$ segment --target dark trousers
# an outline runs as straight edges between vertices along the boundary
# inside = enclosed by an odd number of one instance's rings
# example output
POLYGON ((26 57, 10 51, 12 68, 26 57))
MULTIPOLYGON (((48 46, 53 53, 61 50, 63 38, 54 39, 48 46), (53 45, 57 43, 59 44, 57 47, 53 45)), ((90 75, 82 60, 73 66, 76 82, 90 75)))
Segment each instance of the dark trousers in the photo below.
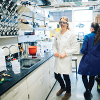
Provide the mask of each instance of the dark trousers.
POLYGON ((66 92, 69 93, 71 92, 71 82, 70 81, 69 75, 63 74, 64 81, 63 80, 61 76, 61 74, 56 74, 56 73, 53 74, 55 75, 55 79, 58 81, 62 89, 66 88, 66 92), (65 83, 64 82, 65 81, 65 83), (66 84, 66 85, 65 85, 66 84))
POLYGON ((92 89, 94 84, 95 78, 94 80, 95 76, 89 76, 89 82, 86 75, 82 75, 82 80, 86 90, 87 92, 89 89, 90 93, 92 89))

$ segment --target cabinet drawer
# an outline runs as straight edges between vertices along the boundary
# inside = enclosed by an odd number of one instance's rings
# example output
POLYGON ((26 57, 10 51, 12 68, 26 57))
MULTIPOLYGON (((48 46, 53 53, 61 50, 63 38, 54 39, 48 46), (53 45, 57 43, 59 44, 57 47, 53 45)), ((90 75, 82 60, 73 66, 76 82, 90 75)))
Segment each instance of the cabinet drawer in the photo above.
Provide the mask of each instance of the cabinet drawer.
POLYGON ((26 89, 27 91, 27 87, 26 78, 24 79, 17 84, 12 88, 12 100, 17 100, 19 97, 20 96, 25 92, 26 89))
POLYGON ((26 78, 25 78, 18 83, 5 93, 1 96, 1 100, 17 100, 18 99, 20 95, 22 95, 27 88, 26 78))
POLYGON ((12 100, 12 94, 11 89, 9 90, 5 93, 2 95, 1 94, 0 100, 12 100))
POLYGON ((28 88, 36 81, 38 80, 47 68, 49 68, 49 62, 47 61, 45 62, 36 69, 31 73, 27 76, 27 80, 28 88))
POLYGON ((28 91, 27 90, 16 100, 28 100, 28 91))

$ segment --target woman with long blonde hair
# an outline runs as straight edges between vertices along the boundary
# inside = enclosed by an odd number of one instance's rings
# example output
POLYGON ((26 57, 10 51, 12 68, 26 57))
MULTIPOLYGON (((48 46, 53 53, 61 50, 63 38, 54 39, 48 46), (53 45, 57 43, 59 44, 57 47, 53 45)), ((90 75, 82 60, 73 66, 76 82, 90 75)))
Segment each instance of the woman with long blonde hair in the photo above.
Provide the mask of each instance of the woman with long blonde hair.
POLYGON ((62 98, 62 100, 67 100, 71 95, 71 84, 69 74, 71 74, 72 70, 71 62, 72 60, 72 54, 73 54, 77 51, 78 47, 77 40, 74 34, 72 34, 69 27, 68 18, 66 17, 62 17, 59 22, 60 26, 61 26, 61 30, 56 34, 53 45, 53 51, 55 59, 54 72, 55 78, 59 83, 61 87, 59 91, 58 91, 56 95, 58 96, 62 94, 65 90, 66 91, 65 95, 62 98), (61 74, 63 75, 64 80, 62 79, 61 74))

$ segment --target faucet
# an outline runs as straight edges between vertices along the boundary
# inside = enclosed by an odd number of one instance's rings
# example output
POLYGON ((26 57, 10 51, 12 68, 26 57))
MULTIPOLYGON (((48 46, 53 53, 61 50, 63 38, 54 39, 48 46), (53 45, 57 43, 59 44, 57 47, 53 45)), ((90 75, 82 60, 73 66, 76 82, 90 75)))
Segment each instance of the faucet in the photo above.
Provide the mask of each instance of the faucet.
POLYGON ((17 46, 15 45, 11 45, 9 48, 9 49, 10 61, 11 59, 11 53, 10 48, 13 46, 15 46, 18 50, 18 57, 20 61, 19 52, 19 50, 17 46))
POLYGON ((5 46, 1 49, 8 48, 9 50, 9 47, 5 46))
POLYGON ((8 48, 9 51, 9 47, 5 46, 3 47, 2 48, 2 49, 7 48, 8 48))

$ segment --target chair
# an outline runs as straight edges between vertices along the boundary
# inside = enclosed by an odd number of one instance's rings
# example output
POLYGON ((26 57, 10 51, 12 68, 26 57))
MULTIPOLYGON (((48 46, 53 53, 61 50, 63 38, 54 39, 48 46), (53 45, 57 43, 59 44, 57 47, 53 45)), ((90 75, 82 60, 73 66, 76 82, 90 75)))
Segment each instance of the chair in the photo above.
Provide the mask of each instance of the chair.
POLYGON ((72 61, 75 61, 75 67, 71 69, 76 69, 76 71, 72 71, 75 72, 76 72, 76 79, 79 79, 77 77, 77 57, 76 56, 72 56, 72 61))

